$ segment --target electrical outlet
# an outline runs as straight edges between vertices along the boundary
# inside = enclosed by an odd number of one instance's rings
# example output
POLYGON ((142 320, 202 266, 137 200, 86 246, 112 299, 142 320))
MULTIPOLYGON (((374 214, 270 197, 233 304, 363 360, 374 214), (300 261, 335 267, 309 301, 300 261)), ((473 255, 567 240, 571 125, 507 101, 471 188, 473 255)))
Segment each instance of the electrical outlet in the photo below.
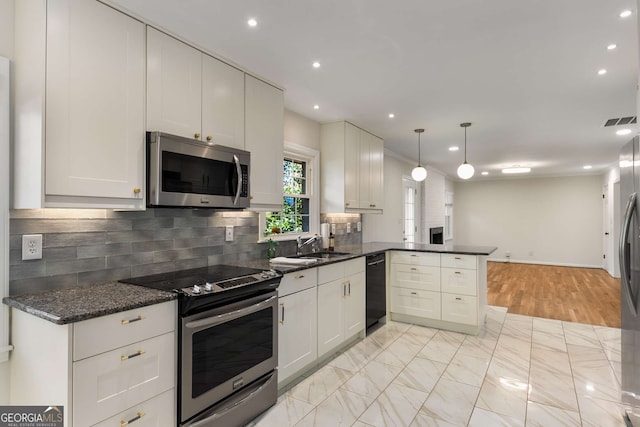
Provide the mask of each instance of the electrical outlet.
POLYGON ((336 232, 336 225, 337 224, 333 223, 331 225, 331 234, 332 232, 335 236, 336 232))
POLYGON ((23 235, 22 240, 22 260, 29 260, 42 259, 42 234, 35 234, 33 235, 23 235))
POLYGON ((362 231, 361 223, 359 220, 357 223, 357 231, 360 232, 362 231))
POLYGON ((234 226, 226 226, 225 229, 225 241, 229 242, 234 240, 234 226))
POLYGON ((349 221, 346 225, 346 231, 347 233, 351 233, 351 224, 349 221))
POLYGON ((507 251, 505 254, 506 259, 507 258, 510 258, 511 257, 511 253, 507 251))

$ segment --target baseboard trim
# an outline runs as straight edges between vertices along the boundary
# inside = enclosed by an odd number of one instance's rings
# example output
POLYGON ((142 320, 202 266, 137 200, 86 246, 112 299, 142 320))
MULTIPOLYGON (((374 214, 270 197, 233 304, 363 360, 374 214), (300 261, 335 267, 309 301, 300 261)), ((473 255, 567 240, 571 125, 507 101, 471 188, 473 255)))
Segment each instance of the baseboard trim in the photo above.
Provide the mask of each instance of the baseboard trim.
POLYGON ((603 269, 602 265, 577 264, 571 263, 562 263, 542 261, 514 260, 516 259, 492 259, 490 258, 486 261, 493 262, 511 263, 524 264, 545 265, 554 266, 569 267, 588 268, 599 269, 603 269))

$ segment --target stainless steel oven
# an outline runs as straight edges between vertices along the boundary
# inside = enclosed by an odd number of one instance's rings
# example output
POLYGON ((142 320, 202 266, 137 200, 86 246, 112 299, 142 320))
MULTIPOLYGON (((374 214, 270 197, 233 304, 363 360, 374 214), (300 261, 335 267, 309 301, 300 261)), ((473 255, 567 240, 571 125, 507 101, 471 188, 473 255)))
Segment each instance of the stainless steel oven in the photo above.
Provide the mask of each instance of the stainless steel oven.
POLYGON ((277 398, 278 328, 278 303, 277 288, 282 277, 280 273, 226 265, 217 265, 203 268, 123 280, 128 283, 165 290, 173 290, 178 293, 178 413, 177 425, 181 427, 207 427, 244 425, 275 403, 277 398))
POLYGON ((218 208, 245 208, 249 206, 250 152, 159 132, 147 132, 147 205, 153 206, 205 207, 218 208))

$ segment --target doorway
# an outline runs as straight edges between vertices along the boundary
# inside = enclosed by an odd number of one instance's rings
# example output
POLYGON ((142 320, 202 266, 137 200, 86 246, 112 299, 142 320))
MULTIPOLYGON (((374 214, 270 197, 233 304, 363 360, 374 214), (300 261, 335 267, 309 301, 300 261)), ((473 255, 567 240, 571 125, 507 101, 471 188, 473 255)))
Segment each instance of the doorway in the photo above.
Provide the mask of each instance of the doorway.
POLYGON ((416 241, 416 236, 418 232, 417 219, 418 196, 417 191, 417 183, 412 179, 407 177, 403 177, 403 241, 405 242, 412 243, 416 241))

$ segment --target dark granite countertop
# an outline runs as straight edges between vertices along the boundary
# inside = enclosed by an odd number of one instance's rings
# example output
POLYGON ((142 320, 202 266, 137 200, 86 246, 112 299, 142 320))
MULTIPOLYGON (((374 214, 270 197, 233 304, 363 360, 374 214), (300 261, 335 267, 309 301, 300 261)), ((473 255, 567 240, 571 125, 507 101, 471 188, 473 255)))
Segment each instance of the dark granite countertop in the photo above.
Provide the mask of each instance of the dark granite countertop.
MULTIPOLYGON (((57 324, 67 324, 154 304, 176 299, 178 294, 117 282, 87 285, 45 292, 6 297, 2 300, 5 304, 57 324)), ((349 254, 327 259, 320 258, 315 264, 301 265, 271 264, 265 259, 240 261, 228 264, 265 270, 272 268, 282 273, 293 272, 393 250, 476 255, 486 256, 495 251, 496 247, 452 245, 437 245, 410 243, 373 242, 357 245, 343 246, 336 248, 336 252, 344 252, 349 254)))
POLYGON ((20 310, 57 324, 67 324, 154 304, 176 299, 178 294, 116 282, 111 282, 103 284, 86 285, 63 289, 8 297, 3 298, 3 303, 20 310))

